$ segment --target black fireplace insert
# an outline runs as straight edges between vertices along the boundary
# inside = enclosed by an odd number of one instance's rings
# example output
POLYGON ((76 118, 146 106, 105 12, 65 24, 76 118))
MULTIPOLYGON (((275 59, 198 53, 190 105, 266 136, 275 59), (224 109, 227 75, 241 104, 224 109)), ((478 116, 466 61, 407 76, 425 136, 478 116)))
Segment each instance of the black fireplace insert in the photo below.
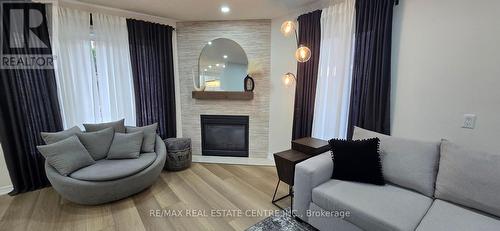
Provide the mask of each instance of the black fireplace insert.
POLYGON ((244 157, 248 157, 248 153, 249 139, 248 135, 249 131, 249 120, 248 116, 220 115, 201 115, 201 127, 202 149, 202 155, 209 156, 223 156, 244 157))

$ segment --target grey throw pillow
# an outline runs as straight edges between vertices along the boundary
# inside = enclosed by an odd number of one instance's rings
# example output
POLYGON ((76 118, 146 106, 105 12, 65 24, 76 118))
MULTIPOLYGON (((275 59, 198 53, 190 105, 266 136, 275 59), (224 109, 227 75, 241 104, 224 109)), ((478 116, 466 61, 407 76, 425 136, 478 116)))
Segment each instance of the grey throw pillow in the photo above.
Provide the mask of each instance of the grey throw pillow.
POLYGON ((155 123, 154 124, 141 127, 127 127, 126 129, 127 133, 132 133, 140 131, 142 131, 144 135, 141 150, 142 153, 145 153, 154 152, 156 136, 157 133, 156 133, 158 125, 159 124, 155 123))
POLYGON ((429 197, 433 197, 434 193, 434 188, 438 166, 439 158, 439 152, 440 142, 431 142, 421 141, 385 135, 357 127, 355 127, 353 135, 353 140, 366 139, 376 137, 380 138, 380 154, 384 179, 388 182, 417 191, 429 197))
POLYGON ((114 135, 114 128, 106 128, 106 129, 94 132, 89 132, 81 133, 77 134, 77 135, 81 142, 85 147, 88 151, 94 160, 102 159, 106 157, 112 143, 114 135))
POLYGON ((439 171, 436 183, 435 197, 441 199, 461 205, 479 210, 496 216, 500 216, 500 201, 499 197, 500 187, 500 154, 475 150, 462 146, 458 145, 446 140, 442 140, 441 149, 441 155, 439 165, 439 171))
POLYGON ((37 146, 37 148, 41 154, 45 157, 48 164, 56 169, 61 175, 66 176, 71 173, 81 168, 94 164, 95 162, 76 136, 72 136, 66 139, 47 145, 37 146))
POLYGON ((41 132, 42 139, 44 140, 46 144, 50 144, 63 140, 72 136, 78 133, 80 133, 82 132, 78 126, 75 126, 73 127, 63 131, 57 132, 41 132))
POLYGON ((132 133, 115 133, 109 152, 106 159, 120 159, 137 158, 139 157, 143 139, 143 131, 132 133))
POLYGON ((125 133, 126 131, 126 129, 124 123, 124 119, 122 119, 120 120, 111 122, 94 124, 83 124, 83 125, 85 128, 86 132, 93 132, 101 130, 108 128, 114 128, 114 131, 118 133, 125 133))

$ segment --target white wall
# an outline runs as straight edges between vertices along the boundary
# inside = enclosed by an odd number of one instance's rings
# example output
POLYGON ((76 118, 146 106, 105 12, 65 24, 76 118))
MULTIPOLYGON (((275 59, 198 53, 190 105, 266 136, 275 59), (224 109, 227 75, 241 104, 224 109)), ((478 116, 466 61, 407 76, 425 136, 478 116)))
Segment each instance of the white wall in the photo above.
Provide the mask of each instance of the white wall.
POLYGON ((286 37, 281 34, 280 29, 283 22, 287 20, 295 20, 300 15, 317 9, 321 9, 327 6, 329 1, 325 0, 321 0, 297 10, 287 15, 272 19, 271 32, 271 84, 270 107, 269 134, 269 154, 285 150, 290 149, 292 133, 293 113, 295 90, 295 84, 287 87, 283 84, 282 79, 283 74, 289 72, 296 74, 297 66, 297 62, 293 56, 297 47, 295 36, 286 37))
POLYGON ((490 0, 471 1, 467 0, 401 0, 399 6, 395 6, 394 17, 393 40, 392 135, 427 140, 438 140, 442 138, 483 150, 500 151, 500 124, 499 120, 500 110, 500 42, 500 21, 498 17, 500 10, 500 1, 490 0), (472 130, 461 128, 465 113, 477 114, 476 129, 472 130))
POLYGON ((273 153, 285 150, 290 149, 290 142, 292 135, 293 109, 294 105, 295 84, 287 87, 283 84, 282 79, 283 74, 289 72, 296 73, 297 65, 294 56, 296 45, 295 36, 286 37, 281 34, 280 29, 282 22, 295 18, 292 16, 272 20, 271 25, 271 76, 270 85, 271 83, 270 94, 269 145, 269 153, 273 153))

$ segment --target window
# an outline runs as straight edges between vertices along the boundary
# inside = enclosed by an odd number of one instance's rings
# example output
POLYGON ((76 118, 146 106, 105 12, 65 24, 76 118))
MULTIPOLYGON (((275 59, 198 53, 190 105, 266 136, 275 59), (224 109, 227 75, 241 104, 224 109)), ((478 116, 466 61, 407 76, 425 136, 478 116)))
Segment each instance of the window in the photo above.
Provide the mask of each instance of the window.
POLYGON ((97 123, 116 120, 124 118, 127 125, 135 125, 135 109, 134 92, 128 44, 128 35, 125 18, 114 16, 98 14, 93 14, 93 26, 89 22, 89 13, 72 9, 60 8, 58 38, 56 76, 58 84, 58 91, 64 125, 66 128, 85 123, 97 123))
MULTIPOLYGON (((97 64, 96 47, 95 34, 94 29, 92 23, 90 26, 90 37, 91 59, 93 70, 95 74, 95 79, 97 91, 96 90, 97 98, 101 98, 99 79, 99 77, 97 69, 97 64)), ((97 107, 97 111, 98 115, 99 118, 103 118, 103 114, 102 105, 98 103, 97 107)))

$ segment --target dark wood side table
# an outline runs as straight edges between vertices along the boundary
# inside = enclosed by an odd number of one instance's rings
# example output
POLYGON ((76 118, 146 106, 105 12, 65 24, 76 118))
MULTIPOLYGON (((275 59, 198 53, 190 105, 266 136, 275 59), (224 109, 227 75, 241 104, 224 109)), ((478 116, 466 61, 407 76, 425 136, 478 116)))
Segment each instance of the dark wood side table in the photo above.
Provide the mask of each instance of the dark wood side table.
POLYGON ((298 151, 292 150, 287 150, 282 152, 276 153, 274 155, 275 162, 279 180, 278 181, 275 191, 273 195, 272 203, 279 208, 284 209, 275 203, 289 196, 291 197, 292 205, 292 211, 293 209, 293 193, 294 177, 295 165, 298 163, 311 157, 311 156, 298 151), (289 185, 289 192, 288 194, 277 199, 275 197, 281 181, 289 185))
POLYGON ((330 147, 327 141, 315 138, 310 137, 307 137, 298 139, 292 141, 291 144, 293 150, 299 151, 312 156, 320 154, 326 152, 330 150, 330 147))
POLYGON ((274 158, 279 180, 278 181, 275 191, 273 195, 272 203, 279 208, 284 209, 276 203, 277 202, 289 196, 290 196, 291 200, 291 211, 293 211, 293 191, 294 179, 295 165, 305 160, 323 152, 328 151, 329 147, 328 142, 318 139, 308 137, 292 141, 292 149, 280 152, 274 154, 274 158), (276 195, 279 185, 281 181, 289 185, 289 190, 288 194, 276 199, 276 195))

